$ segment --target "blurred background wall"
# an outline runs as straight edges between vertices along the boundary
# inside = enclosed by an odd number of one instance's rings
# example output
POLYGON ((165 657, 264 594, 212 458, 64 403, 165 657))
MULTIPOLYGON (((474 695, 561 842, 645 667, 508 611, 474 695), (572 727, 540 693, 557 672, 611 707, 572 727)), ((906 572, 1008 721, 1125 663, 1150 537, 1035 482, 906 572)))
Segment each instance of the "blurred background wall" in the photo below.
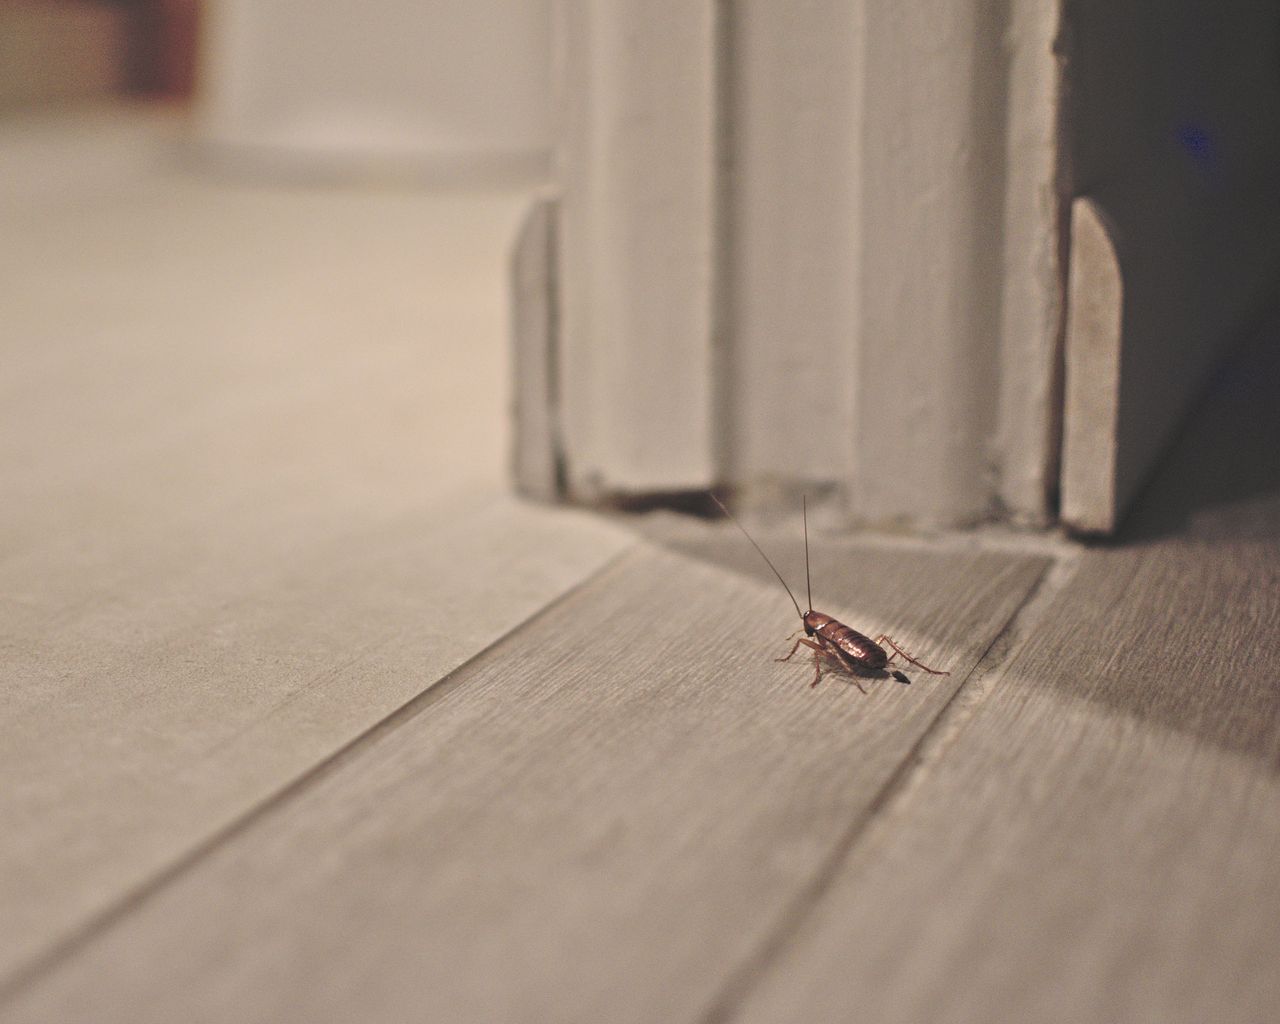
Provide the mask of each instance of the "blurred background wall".
POLYGON ((1076 464, 1092 472, 1105 533, 1143 483, 1227 346, 1276 301, 1280 246, 1280 7, 1271 0, 1122 0, 819 0, 793 5, 737 0, 5 0, 0 3, 0 111, 122 96, 188 101, 191 132, 207 161, 302 175, 380 171, 471 183, 493 173, 532 182, 547 176, 555 147, 557 209, 541 211, 548 238, 527 248, 556 280, 532 360, 548 382, 538 441, 559 473, 528 489, 580 498, 736 485, 744 490, 839 489, 850 517, 876 523, 972 522, 995 517, 1043 526, 1059 515, 1061 438, 1074 410, 1062 397, 1073 345, 1063 314, 1071 237, 1063 209, 1085 196, 1105 220, 1118 271, 1112 380, 1083 380, 1083 394, 1109 393, 1107 419, 1076 464))
POLYGON ((190 95, 194 86, 198 32, 202 5, 199 0, 7 0, 0 4, 0 110, 125 94, 183 98, 190 95))
POLYGON ((0 110, 117 96, 192 100, 193 126, 208 155, 253 166, 283 165, 302 172, 377 163, 464 174, 493 171, 530 175, 546 173, 550 153, 549 97, 550 0, 325 0, 6 0, 0 4, 0 110))
POLYGON ((200 135, 221 151, 235 150, 248 157, 330 164, 346 161, 400 161, 471 173, 480 169, 543 172, 549 164, 550 136, 548 102, 550 15, 549 0, 328 0, 324 4, 287 0, 218 0, 206 4, 202 45, 202 76, 197 113, 200 135))

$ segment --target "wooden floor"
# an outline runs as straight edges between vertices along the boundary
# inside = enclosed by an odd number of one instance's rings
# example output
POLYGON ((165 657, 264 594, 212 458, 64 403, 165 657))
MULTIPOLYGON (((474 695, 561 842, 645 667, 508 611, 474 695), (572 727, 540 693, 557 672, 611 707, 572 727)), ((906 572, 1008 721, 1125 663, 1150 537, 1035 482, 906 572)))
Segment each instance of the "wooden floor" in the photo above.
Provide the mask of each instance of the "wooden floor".
MULTIPOLYGON (((1267 327, 1226 371, 1119 542, 1099 547, 993 533, 929 538, 815 537, 816 603, 869 633, 886 632, 948 676, 866 680, 866 694, 838 676, 811 690, 811 662, 777 663, 795 615, 767 569, 731 528, 667 514, 613 519, 528 506, 505 495, 504 257, 525 197, 515 190, 423 195, 408 190, 268 188, 208 179, 135 154, 157 132, 109 118, 69 139, 66 124, 10 126, 4 216, 0 482, 0 1021, 1045 1021, 1260 1022, 1280 1017, 1280 329, 1267 327), (46 187, 37 171, 48 154, 111 144, 130 136, 108 173, 46 187)), ((793 574, 803 558, 796 523, 760 537, 793 574)))

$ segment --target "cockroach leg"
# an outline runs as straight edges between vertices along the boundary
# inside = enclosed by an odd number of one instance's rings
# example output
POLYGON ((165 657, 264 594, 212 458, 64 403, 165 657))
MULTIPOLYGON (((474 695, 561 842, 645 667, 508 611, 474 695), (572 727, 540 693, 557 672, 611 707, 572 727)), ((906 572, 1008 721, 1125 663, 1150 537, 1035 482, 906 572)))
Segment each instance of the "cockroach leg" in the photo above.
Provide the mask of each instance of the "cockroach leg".
POLYGON ((882 634, 876 640, 876 644, 886 644, 895 652, 889 657, 890 662, 895 655, 900 655, 908 662, 928 673, 938 675, 949 675, 950 671, 942 671, 933 669, 918 661, 902 648, 888 634, 882 634))
MULTIPOLYGON (((780 658, 774 659, 775 662, 787 662, 794 656, 800 645, 804 641, 802 637, 801 639, 797 639, 790 652, 787 656, 780 658)), ((792 634, 793 637, 796 634, 792 634)))
POLYGON ((815 671, 815 675, 813 680, 810 684, 812 688, 817 686, 822 676, 822 667, 821 656, 816 650, 813 656, 815 671))
POLYGON ((798 643, 802 643, 814 651, 813 656, 815 671, 814 679, 810 684, 812 688, 817 686, 822 676, 823 668, 822 658, 832 658, 842 664, 839 658, 823 646, 810 640, 802 638, 798 643))
MULTIPOLYGON (((815 665, 817 665, 820 657, 827 657, 834 661, 848 673, 854 684, 862 693, 866 694, 866 690, 858 680, 859 669, 839 648, 820 640, 816 642, 808 639, 801 639, 803 643, 814 651, 815 665)), ((821 674, 820 668, 811 686, 816 686, 821 674)))

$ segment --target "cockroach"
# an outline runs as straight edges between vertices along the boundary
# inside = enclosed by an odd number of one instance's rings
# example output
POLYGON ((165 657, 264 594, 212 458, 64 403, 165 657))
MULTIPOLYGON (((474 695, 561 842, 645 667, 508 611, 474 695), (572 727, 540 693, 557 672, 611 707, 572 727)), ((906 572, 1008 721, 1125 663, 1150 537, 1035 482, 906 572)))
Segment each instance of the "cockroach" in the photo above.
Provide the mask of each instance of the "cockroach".
MULTIPOLYGON (((822 677, 825 658, 844 668, 854 677, 884 671, 896 656, 932 675, 949 675, 949 672, 932 669, 911 656, 887 634, 882 634, 874 640, 824 613, 815 611, 812 604, 809 550, 807 530, 807 498, 802 497, 806 571, 806 586, 809 610, 802 613, 798 602, 781 574, 763 550, 719 498, 711 494, 712 499, 743 534, 764 560, 789 596, 801 620, 805 635, 797 639, 788 655, 774 660, 778 662, 789 662, 802 644, 812 650, 816 673, 810 687, 816 687, 822 677), (892 653, 888 653, 882 643, 892 649, 892 653)), ((891 676, 904 684, 910 684, 910 679, 898 669, 892 669, 891 676)), ((854 682, 862 692, 867 693, 855 677, 854 682)))

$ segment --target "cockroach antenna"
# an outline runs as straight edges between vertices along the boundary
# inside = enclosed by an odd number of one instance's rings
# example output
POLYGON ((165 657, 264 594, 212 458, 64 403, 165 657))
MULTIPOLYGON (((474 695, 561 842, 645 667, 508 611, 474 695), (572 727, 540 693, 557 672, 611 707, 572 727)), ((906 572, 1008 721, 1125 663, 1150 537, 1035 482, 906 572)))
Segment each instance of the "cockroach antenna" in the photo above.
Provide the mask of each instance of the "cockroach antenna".
MULTIPOLYGON (((788 655, 775 661, 789 662, 803 644, 813 652, 815 674, 811 686, 816 686, 821 679, 824 667, 833 665, 857 676, 887 670, 901 683, 910 683, 908 677, 897 668, 888 669, 895 658, 900 657, 906 662, 932 675, 949 675, 949 672, 930 668, 912 656, 886 633, 873 639, 857 631, 829 615, 813 610, 807 522, 807 496, 802 495, 802 514, 804 530, 806 577, 806 594, 809 601, 809 612, 802 612, 797 600, 779 571, 762 549, 725 505, 714 493, 708 492, 715 503, 743 534, 764 560, 786 591, 801 618, 804 635, 797 638, 788 655), (893 653, 888 652, 880 644, 885 644, 893 653)), ((864 689, 855 677, 854 682, 865 694, 864 689)))
POLYGON ((811 589, 809 547, 807 531, 807 495, 802 494, 802 515, 804 534, 806 577, 807 597, 810 610, 813 608, 811 589))
POLYGON ((761 556, 782 585, 791 599, 803 624, 805 616, 792 592, 780 573, 765 553, 736 518, 714 493, 708 492, 715 503, 744 535, 761 556))

